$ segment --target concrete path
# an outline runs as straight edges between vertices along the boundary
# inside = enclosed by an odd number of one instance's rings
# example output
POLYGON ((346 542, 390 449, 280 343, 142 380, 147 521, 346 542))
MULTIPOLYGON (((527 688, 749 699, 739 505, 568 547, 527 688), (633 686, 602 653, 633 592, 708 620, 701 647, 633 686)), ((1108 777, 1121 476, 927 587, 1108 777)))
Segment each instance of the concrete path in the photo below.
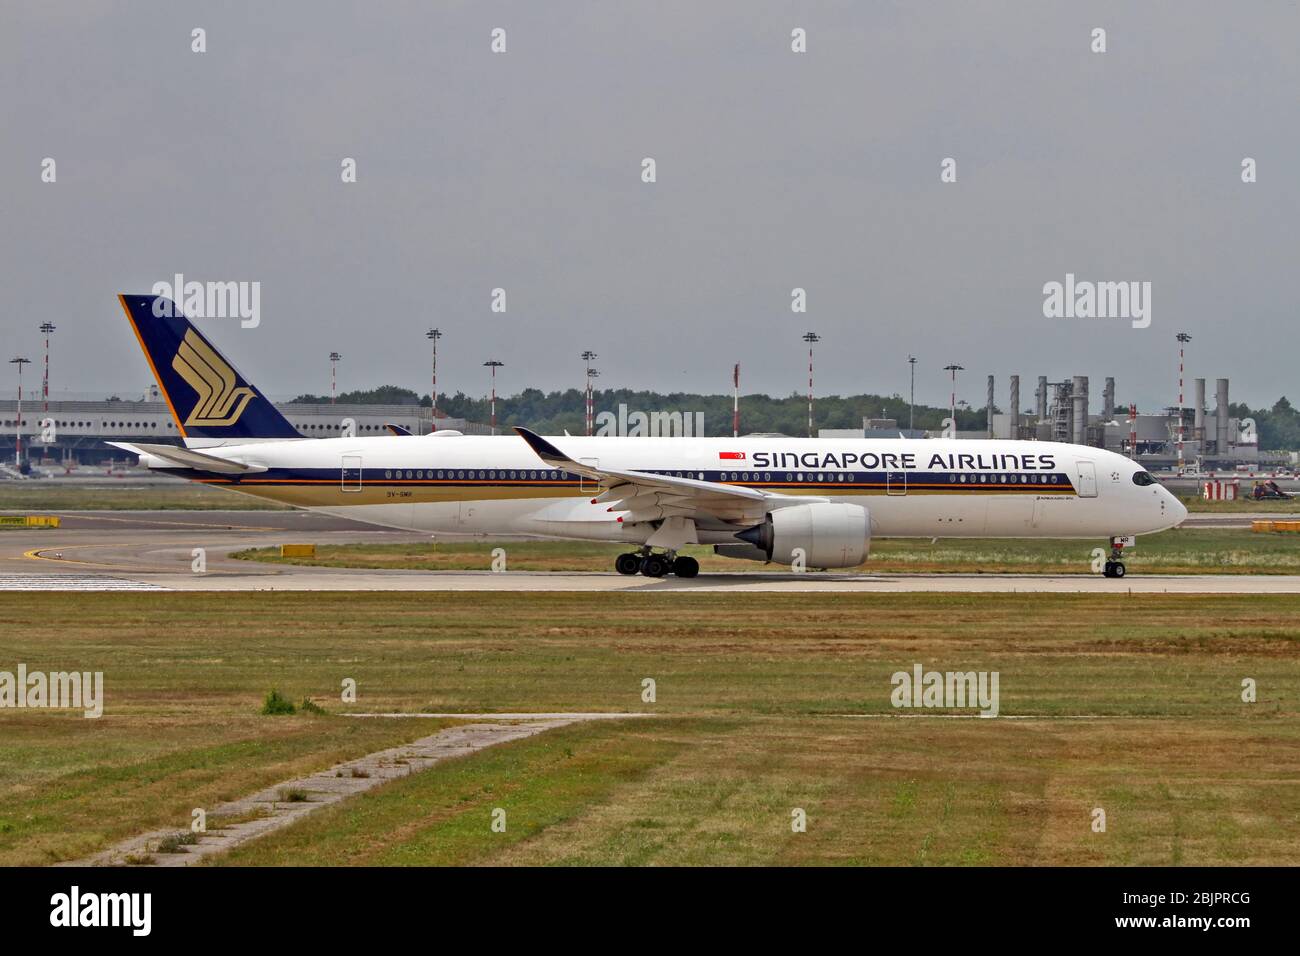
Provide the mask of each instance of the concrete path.
POLYGON ((109 866, 132 865, 175 867, 192 865, 290 825, 319 810, 394 779, 418 773, 446 759, 470 754, 494 745, 520 739, 595 716, 620 717, 637 715, 548 714, 541 720, 537 714, 474 715, 521 723, 476 723, 452 727, 415 741, 344 762, 317 773, 279 783, 246 797, 206 809, 209 829, 191 845, 178 847, 179 852, 158 852, 159 843, 167 838, 190 832, 184 827, 153 831, 124 841, 90 857, 59 864, 63 866, 109 866), (245 819, 219 829, 211 827, 223 817, 245 819))

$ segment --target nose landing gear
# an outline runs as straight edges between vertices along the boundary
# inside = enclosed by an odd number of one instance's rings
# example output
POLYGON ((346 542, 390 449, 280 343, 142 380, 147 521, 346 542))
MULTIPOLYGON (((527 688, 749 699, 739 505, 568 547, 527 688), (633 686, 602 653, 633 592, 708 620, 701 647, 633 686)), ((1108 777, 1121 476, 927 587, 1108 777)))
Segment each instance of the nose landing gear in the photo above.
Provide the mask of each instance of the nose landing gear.
POLYGON ((1120 537, 1111 537, 1110 542, 1111 550, 1110 559, 1106 561, 1103 567, 1103 576, 1109 578, 1123 578, 1126 573, 1126 567, 1121 559, 1125 542, 1132 539, 1120 537))
POLYGON ((619 555, 615 562, 615 570, 622 575, 633 575, 639 573, 651 578, 661 578, 671 573, 681 578, 695 578, 699 572, 698 560, 688 556, 678 556, 676 552, 670 551, 660 554, 653 553, 649 548, 644 548, 641 553, 627 553, 619 555))

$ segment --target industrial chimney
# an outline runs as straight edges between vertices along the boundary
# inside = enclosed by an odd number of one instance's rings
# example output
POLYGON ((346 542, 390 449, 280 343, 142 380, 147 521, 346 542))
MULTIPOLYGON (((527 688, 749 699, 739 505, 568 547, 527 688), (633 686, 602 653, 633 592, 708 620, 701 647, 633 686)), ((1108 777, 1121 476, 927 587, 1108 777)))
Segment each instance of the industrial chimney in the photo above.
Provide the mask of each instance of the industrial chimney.
POLYGON ((1036 401, 1036 414, 1039 422, 1045 421, 1047 417, 1048 401, 1047 391, 1048 387, 1047 382, 1047 377, 1040 375, 1038 378, 1038 385, 1035 393, 1036 401))
POLYGON ((1195 378, 1194 383, 1194 397, 1195 401, 1194 416, 1193 438, 1200 443, 1200 451, 1204 454, 1206 447, 1205 420, 1206 394, 1206 378, 1195 378))
POLYGON ((1081 445, 1086 444, 1086 439, 1088 419, 1088 376, 1074 376, 1071 393, 1073 408, 1071 442, 1081 445))
POLYGON ((1114 377, 1106 377, 1103 390, 1103 405, 1101 415, 1103 421, 1108 422, 1112 419, 1114 410, 1115 388, 1115 381, 1114 377))
POLYGON ((1020 420, 1019 375, 1010 375, 1009 416, 1009 436, 1011 440, 1018 440, 1020 431, 1020 420))
POLYGON ((1217 408, 1217 446, 1216 450, 1219 458, 1228 458, 1230 451, 1228 398, 1229 394, 1229 379, 1220 377, 1216 382, 1217 408))
POLYGON ((991 374, 987 378, 986 421, 987 437, 991 439, 994 437, 993 432, 994 401, 995 381, 995 377, 991 374))

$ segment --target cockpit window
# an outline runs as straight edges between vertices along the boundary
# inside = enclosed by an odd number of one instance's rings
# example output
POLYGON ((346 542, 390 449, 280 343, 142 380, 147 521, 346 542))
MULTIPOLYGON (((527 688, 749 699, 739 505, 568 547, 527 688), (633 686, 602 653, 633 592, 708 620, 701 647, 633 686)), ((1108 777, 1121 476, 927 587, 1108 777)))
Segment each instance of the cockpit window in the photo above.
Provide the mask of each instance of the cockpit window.
POLYGON ((1141 471, 1133 474, 1132 479, 1134 483, 1139 486, 1147 486, 1156 484, 1156 480, 1149 472, 1141 471))

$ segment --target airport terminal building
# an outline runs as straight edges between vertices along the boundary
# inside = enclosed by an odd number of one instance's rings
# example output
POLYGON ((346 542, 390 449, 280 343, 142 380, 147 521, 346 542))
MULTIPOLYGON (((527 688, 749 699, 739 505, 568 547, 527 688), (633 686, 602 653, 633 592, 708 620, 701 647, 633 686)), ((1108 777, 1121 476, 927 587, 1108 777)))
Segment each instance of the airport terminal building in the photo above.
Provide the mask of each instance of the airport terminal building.
MULTIPOLYGON (((12 463, 15 458, 17 438, 21 430, 24 456, 41 467, 53 468, 134 461, 134 457, 108 445, 108 441, 177 443, 180 435, 167 405, 161 401, 104 400, 98 401, 50 401, 47 413, 40 399, 23 401, 21 429, 18 420, 17 400, 0 400, 0 426, 3 430, 0 458, 12 463)), ((354 435, 370 437, 388 434, 386 424, 394 424, 419 435, 431 431, 430 408, 412 405, 379 405, 275 403, 277 408, 305 438, 338 437, 350 426, 354 435)), ((488 426, 439 416, 438 430, 456 430, 468 434, 488 434, 488 426)))

